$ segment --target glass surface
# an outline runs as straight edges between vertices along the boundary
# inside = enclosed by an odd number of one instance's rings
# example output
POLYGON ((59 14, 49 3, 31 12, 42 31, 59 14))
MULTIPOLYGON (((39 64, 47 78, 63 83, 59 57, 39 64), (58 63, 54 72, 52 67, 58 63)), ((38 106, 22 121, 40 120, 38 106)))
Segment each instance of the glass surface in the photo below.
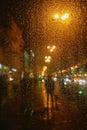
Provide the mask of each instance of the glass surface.
POLYGON ((63 1, 65 0, 0 0, 0 130, 50 130, 87 130, 87 34, 87 2, 86 0, 68 1, 70 0, 63 1))

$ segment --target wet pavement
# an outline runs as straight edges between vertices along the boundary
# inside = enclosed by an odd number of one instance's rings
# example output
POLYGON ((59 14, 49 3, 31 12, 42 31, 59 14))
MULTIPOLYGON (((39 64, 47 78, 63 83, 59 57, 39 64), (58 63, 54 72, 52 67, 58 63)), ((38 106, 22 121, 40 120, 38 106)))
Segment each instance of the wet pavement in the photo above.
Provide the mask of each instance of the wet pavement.
POLYGON ((0 92, 0 130, 42 130, 82 130, 86 130, 87 129, 86 116, 87 118, 86 106, 82 107, 81 102, 79 106, 76 100, 69 100, 66 95, 60 92, 59 97, 58 103, 59 104, 55 105, 55 100, 53 103, 53 107, 51 107, 51 101, 49 101, 49 105, 47 108, 46 99, 46 93, 45 89, 44 84, 39 81, 38 83, 32 83, 31 86, 30 86, 25 89, 21 89, 21 86, 19 85, 15 85, 9 84, 9 86, 4 91, 0 92))

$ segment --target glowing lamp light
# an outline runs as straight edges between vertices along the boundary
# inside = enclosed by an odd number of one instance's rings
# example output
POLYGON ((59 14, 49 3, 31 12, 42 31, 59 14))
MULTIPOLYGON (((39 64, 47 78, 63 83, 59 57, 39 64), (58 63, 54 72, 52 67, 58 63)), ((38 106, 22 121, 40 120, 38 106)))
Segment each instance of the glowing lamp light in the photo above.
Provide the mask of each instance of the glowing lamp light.
POLYGON ((75 69, 73 68, 75 67, 71 67, 71 70, 75 69))
POLYGON ((53 49, 50 49, 50 52, 53 52, 53 49))
POLYGON ((35 55, 36 54, 32 53, 32 57, 35 57, 35 55))
POLYGON ((50 49, 50 46, 47 46, 47 49, 50 49))
POLYGON ((67 85, 66 81, 65 83, 64 81, 64 85, 67 85))
POLYGON ((47 71, 47 66, 45 66, 43 67, 42 76, 44 76, 46 69, 47 71))
POLYGON ((17 72, 17 69, 13 68, 12 67, 12 71, 17 72))
POLYGON ((56 81, 57 81, 57 77, 54 77, 53 80, 56 81))
POLYGON ((51 60, 51 56, 45 56, 45 62, 50 62, 51 60))
POLYGON ((77 64, 75 67, 76 68, 78 68, 77 64))
POLYGON ((56 13, 54 16, 55 19, 58 19, 59 17, 58 13, 57 15, 56 13))
POLYGON ((9 81, 13 81, 13 77, 12 79, 10 76, 9 81))
POLYGON ((55 47, 57 46, 53 45, 53 49, 57 48, 55 47))
POLYGON ((83 94, 83 91, 81 90, 80 89, 79 94, 83 94))
POLYGON ((47 59, 44 61, 49 63, 51 60, 49 59, 47 59))
POLYGON ((64 14, 61 18, 62 20, 66 20, 69 16, 69 14, 65 13, 67 14, 64 14))
POLYGON ((43 84, 45 81, 43 78, 42 80, 43 84))
POLYGON ((48 56, 48 59, 51 59, 51 56, 48 56))
POLYGON ((2 64, 0 64, 0 69, 2 69, 2 64))
POLYGON ((49 57, 45 56, 45 60, 46 59, 49 57))

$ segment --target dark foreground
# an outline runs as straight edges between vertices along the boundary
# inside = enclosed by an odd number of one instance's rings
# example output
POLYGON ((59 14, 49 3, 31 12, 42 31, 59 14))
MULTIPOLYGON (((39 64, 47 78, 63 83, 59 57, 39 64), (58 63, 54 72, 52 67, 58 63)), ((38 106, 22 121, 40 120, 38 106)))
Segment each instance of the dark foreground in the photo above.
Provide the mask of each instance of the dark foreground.
POLYGON ((67 95, 60 92, 59 97, 59 101, 57 105, 55 107, 55 101, 53 108, 49 103, 49 107, 46 106, 46 95, 45 91, 44 86, 45 85, 40 82, 36 83, 38 84, 34 83, 29 87, 25 89, 21 89, 21 87, 22 86, 18 85, 13 86, 11 83, 4 91, 3 88, 0 92, 0 130, 43 130, 86 130, 87 128, 87 108, 86 101, 79 101, 76 99, 72 100, 68 98, 67 99, 67 95))

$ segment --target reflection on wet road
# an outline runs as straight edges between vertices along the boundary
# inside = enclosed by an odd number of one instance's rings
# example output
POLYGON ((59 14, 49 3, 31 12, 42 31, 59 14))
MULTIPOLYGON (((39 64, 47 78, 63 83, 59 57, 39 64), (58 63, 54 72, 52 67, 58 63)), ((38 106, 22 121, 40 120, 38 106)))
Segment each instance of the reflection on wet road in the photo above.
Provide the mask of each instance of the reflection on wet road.
POLYGON ((53 103, 53 107, 51 107, 51 101, 50 99, 49 107, 47 107, 46 100, 46 93, 44 85, 44 83, 39 82, 34 84, 34 83, 29 87, 23 89, 20 85, 15 85, 9 84, 11 85, 7 86, 5 90, 1 90, 5 92, 0 92, 0 130, 6 129, 7 130, 34 130, 32 129, 37 130, 35 129, 42 130, 76 130, 74 129, 81 130, 86 129, 86 117, 84 120, 84 114, 82 117, 81 109, 80 111, 81 106, 79 107, 76 101, 67 99, 67 95, 60 92, 60 94, 58 104, 59 105, 55 106, 55 102, 53 103))

